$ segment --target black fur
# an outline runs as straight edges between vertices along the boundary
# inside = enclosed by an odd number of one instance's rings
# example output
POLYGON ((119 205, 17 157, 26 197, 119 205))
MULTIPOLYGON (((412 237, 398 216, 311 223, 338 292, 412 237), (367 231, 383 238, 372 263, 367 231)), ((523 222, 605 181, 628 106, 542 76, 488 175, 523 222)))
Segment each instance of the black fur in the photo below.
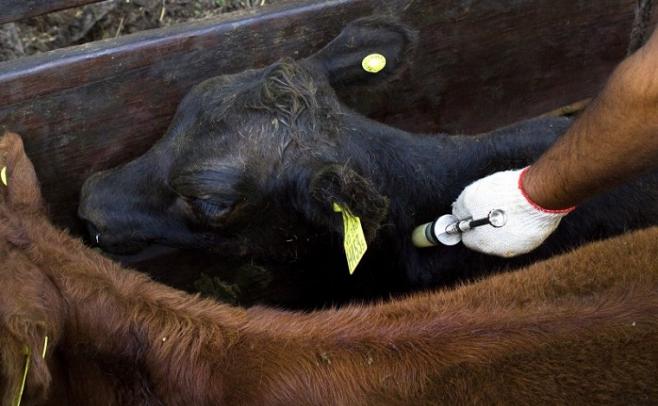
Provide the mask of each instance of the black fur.
MULTIPOLYGON (((413 46, 414 33, 390 21, 370 19, 350 25, 338 39, 309 59, 298 62, 287 60, 261 70, 214 78, 197 86, 183 100, 168 132, 147 154, 124 166, 92 176, 83 187, 80 215, 102 232, 101 245, 110 251, 154 242, 183 247, 198 247, 272 264, 287 273, 300 268, 313 269, 312 277, 327 291, 366 296, 405 291, 411 287, 445 285, 537 261, 589 241, 658 223, 658 175, 651 174, 591 200, 565 219, 559 229, 542 247, 528 255, 509 260, 480 255, 461 246, 416 249, 409 238, 414 227, 451 211, 451 204, 466 185, 495 171, 528 166, 568 128, 568 118, 540 118, 478 136, 415 135, 369 120, 339 103, 331 85, 377 81, 377 75, 363 79, 364 72, 345 65, 359 63, 363 55, 339 41, 345 37, 383 53, 393 61, 403 61, 413 46), (342 235, 341 216, 331 209, 334 200, 361 217, 371 247, 353 277, 348 277, 341 242, 342 235), (340 286, 332 291, 332 282, 340 286)), ((403 63, 393 63, 381 79, 384 83, 404 69, 403 63)))
POLYGON ((654 0, 636 0, 635 16, 628 46, 627 53, 629 55, 633 53, 645 44, 651 34, 653 9, 654 5, 654 0))

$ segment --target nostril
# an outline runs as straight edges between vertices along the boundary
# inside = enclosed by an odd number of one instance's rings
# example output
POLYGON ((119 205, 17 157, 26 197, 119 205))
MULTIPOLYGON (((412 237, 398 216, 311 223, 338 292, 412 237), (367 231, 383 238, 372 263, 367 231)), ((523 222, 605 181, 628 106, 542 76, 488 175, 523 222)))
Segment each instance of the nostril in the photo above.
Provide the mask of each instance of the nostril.
POLYGON ((100 245, 101 232, 100 231, 92 222, 88 221, 86 221, 86 225, 91 241, 96 245, 100 245))

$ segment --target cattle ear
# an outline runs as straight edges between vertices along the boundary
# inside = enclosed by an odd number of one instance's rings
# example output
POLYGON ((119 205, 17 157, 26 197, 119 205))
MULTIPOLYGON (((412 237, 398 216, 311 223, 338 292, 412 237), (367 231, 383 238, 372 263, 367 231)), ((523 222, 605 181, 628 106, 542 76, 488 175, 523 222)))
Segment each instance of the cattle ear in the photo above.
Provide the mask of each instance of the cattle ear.
POLYGON ((311 221, 342 230, 341 216, 333 211, 333 204, 337 203, 348 210, 352 214, 360 218, 367 240, 372 241, 378 229, 387 217, 389 200, 378 192, 373 184, 348 167, 339 165, 327 165, 314 174, 310 183, 310 189, 312 201, 310 211, 311 221))
POLYGON ((360 84, 367 85, 386 82, 400 75, 410 63, 417 40, 417 33, 391 17, 379 17, 360 18, 347 25, 337 37, 317 53, 307 58, 306 62, 319 67, 325 71, 331 84, 335 86, 360 84), (371 66, 382 70, 369 72, 363 66, 364 59, 376 54, 384 55, 386 64, 382 66, 379 59, 370 57, 371 66))
POLYGON ((52 349, 56 344, 62 332, 61 313, 63 309, 59 294, 49 278, 37 267, 20 262, 20 266, 10 262, 5 266, 13 272, 4 272, 0 283, 8 294, 0 295, 0 405, 19 404, 21 398, 28 404, 42 404, 45 400, 52 380, 48 362, 53 353, 52 349), (26 379, 23 383, 23 378, 27 372, 26 379), (21 397, 21 389, 25 390, 21 397))
POLYGON ((2 200, 15 208, 27 209, 31 211, 38 211, 43 209, 43 203, 39 183, 32 163, 25 153, 24 146, 21 137, 14 133, 6 132, 0 139, 0 179, 2 183, 0 184, 2 200))
POLYGON ((10 320, 13 328, 21 329, 17 331, 5 328, 0 328, 0 381, 0 404, 4 405, 17 404, 18 399, 29 400, 40 404, 45 400, 52 378, 46 360, 42 357, 46 342, 43 333, 34 326, 31 321, 21 320, 10 320), (29 374, 24 384, 22 378, 27 370, 29 374), (40 333, 40 340, 35 336, 40 333))

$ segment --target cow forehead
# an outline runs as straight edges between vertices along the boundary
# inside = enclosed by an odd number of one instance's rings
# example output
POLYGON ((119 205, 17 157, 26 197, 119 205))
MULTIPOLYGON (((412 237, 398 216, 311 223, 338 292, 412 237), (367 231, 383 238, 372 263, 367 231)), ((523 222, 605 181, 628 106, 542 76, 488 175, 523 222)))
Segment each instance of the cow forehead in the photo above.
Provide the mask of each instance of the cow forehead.
POLYGON ((294 144, 293 139, 269 128, 265 128, 254 124, 249 124, 241 127, 232 128, 228 126, 210 133, 206 133, 198 137, 185 137, 185 142, 177 145, 170 176, 174 176, 178 173, 200 171, 211 169, 219 172, 236 173, 241 173, 245 176, 256 177, 271 176, 281 171, 287 162, 301 163, 300 154, 300 149, 289 145, 294 144))
POLYGON ((183 161, 212 162, 222 162, 227 165, 236 166, 243 166, 249 164, 253 161, 260 162, 271 162, 282 161, 286 151, 290 157, 295 151, 295 135, 277 129, 278 124, 275 119, 265 118, 260 118, 256 120, 247 120, 230 124, 224 122, 219 125, 197 128, 193 131, 172 140, 173 144, 169 149, 177 158, 183 161))
POLYGON ((331 120, 338 110, 338 103, 332 89, 321 89, 310 75, 297 73, 294 68, 290 72, 280 69, 271 69, 270 73, 255 77, 251 75, 233 78, 234 83, 221 82, 217 87, 206 88, 198 99, 193 99, 194 106, 189 109, 189 116, 183 119, 192 119, 189 125, 197 137, 206 138, 209 143, 221 143, 228 140, 233 144, 257 146, 263 145, 270 149, 272 145, 288 143, 290 139, 295 139, 297 144, 313 140, 324 134, 320 131, 336 120, 331 120))
POLYGON ((267 68, 212 78, 196 86, 185 98, 181 104, 167 136, 163 140, 163 149, 174 157, 173 170, 182 170, 211 162, 216 165, 240 168, 245 172, 266 176, 281 171, 291 164, 300 164, 331 150, 337 132, 335 126, 340 120, 339 107, 336 96, 326 81, 316 79, 317 73, 292 61, 275 64, 267 68))

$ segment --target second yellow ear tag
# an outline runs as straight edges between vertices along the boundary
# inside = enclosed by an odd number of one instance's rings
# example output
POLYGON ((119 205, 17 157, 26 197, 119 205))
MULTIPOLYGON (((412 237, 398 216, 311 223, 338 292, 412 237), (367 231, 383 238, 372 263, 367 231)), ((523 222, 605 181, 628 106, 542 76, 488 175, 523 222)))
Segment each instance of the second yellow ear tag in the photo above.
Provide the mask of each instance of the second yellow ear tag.
POLYGON ((349 210, 334 202, 333 205, 333 210, 342 214, 344 229, 344 248, 348 264, 349 273, 353 274, 357 266, 365 253, 367 249, 367 245, 361 223, 360 218, 351 214, 349 210))
POLYGON ((8 185, 7 180, 7 167, 2 167, 2 169, 0 171, 0 179, 5 186, 6 186, 8 185))
POLYGON ((371 73, 378 73, 384 69, 386 65, 387 61, 385 56, 381 54, 377 53, 373 53, 366 56, 362 61, 362 66, 365 71, 371 73))
POLYGON ((23 350, 23 353, 25 357, 25 363, 22 377, 19 388, 18 387, 18 392, 15 399, 13 403, 14 406, 20 406, 21 404, 25 388, 30 365, 31 355, 31 347, 25 346, 23 350))

